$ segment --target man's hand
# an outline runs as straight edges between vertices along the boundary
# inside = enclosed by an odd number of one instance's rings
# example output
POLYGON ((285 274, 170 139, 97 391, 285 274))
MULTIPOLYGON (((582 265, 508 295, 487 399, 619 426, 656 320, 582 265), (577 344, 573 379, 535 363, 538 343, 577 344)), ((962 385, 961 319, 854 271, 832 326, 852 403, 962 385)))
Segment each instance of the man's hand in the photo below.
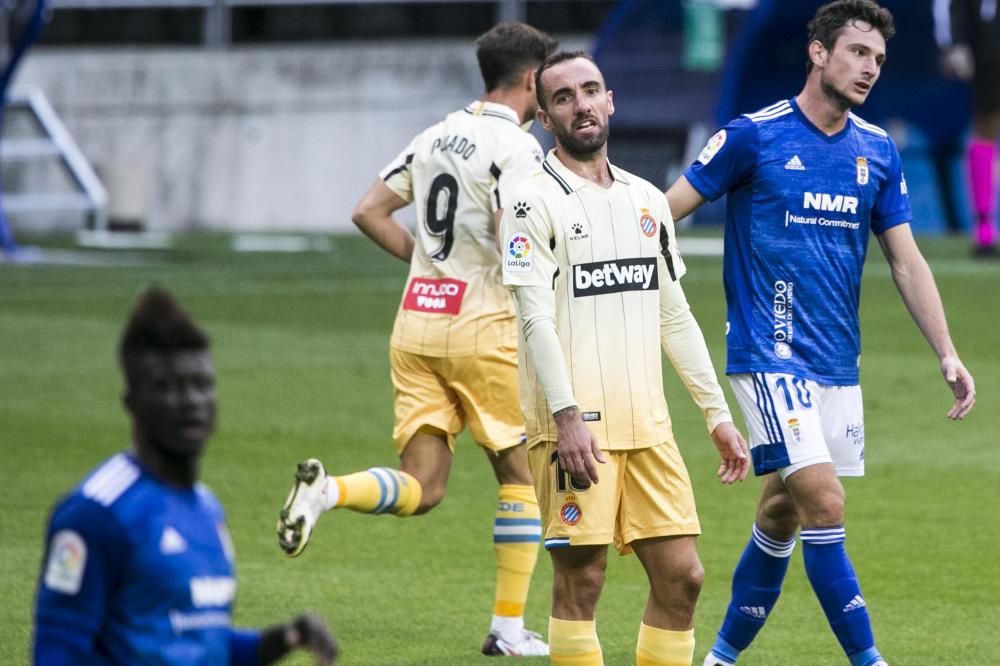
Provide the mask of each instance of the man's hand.
POLYGON ((582 488, 598 482, 597 468, 595 462, 606 463, 605 459, 592 432, 585 426, 577 407, 573 406, 562 409, 553 414, 557 427, 557 450, 560 466, 571 475, 576 485, 582 488))
POLYGON ((974 379, 957 356, 945 356, 941 361, 941 371, 955 398, 953 405, 947 414, 948 418, 954 420, 963 419, 969 412, 975 403, 976 395, 974 379))
POLYGON ((731 422, 722 422, 711 433, 712 440, 719 453, 722 462, 718 468, 717 475, 723 484, 730 484, 736 481, 743 481, 748 473, 750 460, 747 445, 743 437, 731 422))
POLYGON ((304 614, 297 617, 288 624, 285 631, 285 639, 289 649, 303 649, 313 654, 315 658, 315 663, 320 666, 331 666, 338 656, 338 645, 321 619, 315 615, 304 614))

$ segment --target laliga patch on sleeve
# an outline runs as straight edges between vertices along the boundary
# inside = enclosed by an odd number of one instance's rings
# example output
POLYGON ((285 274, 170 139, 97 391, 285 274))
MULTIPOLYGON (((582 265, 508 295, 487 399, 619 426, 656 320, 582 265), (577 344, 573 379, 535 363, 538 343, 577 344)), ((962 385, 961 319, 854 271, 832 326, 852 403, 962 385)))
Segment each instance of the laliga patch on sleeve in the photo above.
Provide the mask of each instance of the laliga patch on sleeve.
POLYGON ((533 256, 534 246, 532 241, 526 232, 517 231, 511 234, 504 251, 503 269, 506 273, 530 273, 533 268, 533 256))
POLYGON ((44 579, 45 586, 54 591, 72 595, 77 594, 81 588, 83 576, 86 567, 87 549, 86 544, 80 535, 75 531, 64 529, 55 533, 51 540, 48 559, 44 579))
POLYGON ((720 129, 716 134, 711 137, 699 155, 697 161, 705 165, 709 163, 724 145, 727 137, 725 129, 720 129))

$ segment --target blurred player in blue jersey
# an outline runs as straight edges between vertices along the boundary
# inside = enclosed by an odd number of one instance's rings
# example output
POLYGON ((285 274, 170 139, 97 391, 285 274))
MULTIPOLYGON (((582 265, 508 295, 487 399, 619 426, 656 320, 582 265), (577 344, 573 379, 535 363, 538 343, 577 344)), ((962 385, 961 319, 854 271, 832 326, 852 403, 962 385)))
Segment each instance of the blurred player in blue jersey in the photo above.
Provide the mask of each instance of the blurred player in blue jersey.
POLYGON ((891 13, 870 0, 838 0, 820 8, 809 25, 808 76, 800 95, 735 119, 713 136, 692 167, 666 192, 675 219, 683 218, 704 202, 727 194, 724 276, 727 301, 728 374, 746 420, 756 475, 766 475, 752 536, 734 573, 732 597, 719 635, 704 664, 714 666, 732 665, 753 640, 777 601, 799 527, 806 572, 832 628, 853 666, 885 665, 874 640, 864 598, 844 545, 844 491, 837 475, 860 476, 864 471, 864 425, 859 377, 860 343, 858 310, 861 276, 870 230, 876 234, 903 301, 940 360, 940 369, 955 398, 947 417, 962 419, 975 403, 974 381, 954 350, 935 281, 912 236, 907 192, 897 148, 885 131, 853 115, 849 109, 864 102, 880 74, 894 26, 891 13))
POLYGON ((48 528, 35 614, 34 664, 49 666, 89 664, 251 665, 270 664, 297 647, 313 652, 319 664, 333 664, 337 646, 321 621, 307 614, 262 631, 236 630, 231 625, 236 585, 232 545, 221 505, 208 488, 198 482, 201 455, 214 428, 216 412, 215 376, 208 338, 165 291, 152 289, 141 297, 124 331, 119 352, 125 383, 124 404, 132 419, 133 447, 106 460, 54 508, 48 528))

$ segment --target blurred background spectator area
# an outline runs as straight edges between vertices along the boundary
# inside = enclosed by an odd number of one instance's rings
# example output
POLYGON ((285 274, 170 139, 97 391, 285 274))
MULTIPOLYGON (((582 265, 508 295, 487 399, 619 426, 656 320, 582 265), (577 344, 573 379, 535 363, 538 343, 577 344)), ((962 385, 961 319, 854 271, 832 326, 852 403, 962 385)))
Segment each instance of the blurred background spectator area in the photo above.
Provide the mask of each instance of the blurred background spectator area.
MULTIPOLYGON (((696 154, 718 123, 799 92, 805 73, 805 24, 821 0, 368 0, 51 0, 52 20, 16 76, 13 98, 42 93, 107 190, 106 217, 112 225, 150 230, 352 231, 349 208, 378 172, 416 132, 482 94, 472 39, 499 20, 524 20, 560 38, 563 46, 593 51, 617 97, 611 158, 664 188, 696 154)), ((918 231, 942 232, 967 226, 965 193, 959 183, 958 162, 968 118, 968 88, 938 76, 931 0, 883 0, 896 16, 898 28, 882 78, 859 115, 890 130, 903 155, 918 231)), ((74 188, 73 179, 57 178, 26 159, 2 160, 4 194, 74 188)), ((38 231, 93 224, 93 218, 23 212, 12 215, 14 228, 38 231)), ((38 127, 12 110, 4 129, 5 141, 29 137, 38 127)), ((710 205, 698 213, 697 224, 720 223, 723 211, 710 205)))

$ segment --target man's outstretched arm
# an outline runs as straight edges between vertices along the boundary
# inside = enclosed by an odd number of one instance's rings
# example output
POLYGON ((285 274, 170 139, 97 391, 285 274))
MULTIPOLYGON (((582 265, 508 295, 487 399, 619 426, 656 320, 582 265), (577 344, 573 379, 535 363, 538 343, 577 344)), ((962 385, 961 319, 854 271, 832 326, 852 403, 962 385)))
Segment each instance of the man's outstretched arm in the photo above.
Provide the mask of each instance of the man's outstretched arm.
POLYGON ((881 248, 891 268, 893 279, 911 316, 938 357, 941 371, 954 396, 954 402, 947 415, 949 419, 963 419, 974 405, 976 396, 974 380, 958 356, 951 339, 943 306, 935 281, 928 265, 918 248, 908 224, 902 224, 891 228, 878 237, 881 248))

